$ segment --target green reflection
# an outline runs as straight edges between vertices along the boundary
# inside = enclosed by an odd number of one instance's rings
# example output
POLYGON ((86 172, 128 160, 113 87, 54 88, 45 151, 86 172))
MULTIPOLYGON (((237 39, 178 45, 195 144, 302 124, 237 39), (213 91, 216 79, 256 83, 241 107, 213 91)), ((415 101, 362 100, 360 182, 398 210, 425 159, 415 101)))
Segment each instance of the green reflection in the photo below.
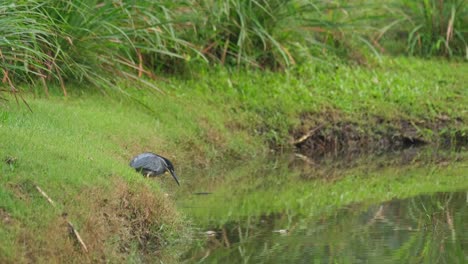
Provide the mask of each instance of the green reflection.
POLYGON ((467 192, 451 192, 455 190, 468 190, 468 169, 465 154, 418 153, 411 154, 411 158, 402 157, 409 153, 398 153, 394 156, 368 157, 359 159, 316 162, 316 166, 297 166, 297 160, 284 158, 273 161, 254 161, 246 166, 239 166, 231 170, 219 169, 204 175, 193 176, 196 181, 189 182, 186 193, 179 198, 179 204, 194 221, 200 233, 199 240, 195 241, 193 249, 186 254, 187 262, 266 263, 462 263, 468 259, 468 245, 467 222, 467 192), (194 192, 212 192, 208 195, 189 195, 194 192), (214 236, 206 238, 205 231, 215 231, 214 236))

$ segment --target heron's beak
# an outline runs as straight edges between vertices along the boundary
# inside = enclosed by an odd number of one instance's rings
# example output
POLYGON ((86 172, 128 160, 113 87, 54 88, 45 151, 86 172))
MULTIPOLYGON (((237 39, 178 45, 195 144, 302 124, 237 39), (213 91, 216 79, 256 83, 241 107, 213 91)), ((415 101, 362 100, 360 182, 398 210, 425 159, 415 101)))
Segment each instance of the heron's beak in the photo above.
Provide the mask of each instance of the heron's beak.
POLYGON ((178 185, 180 186, 179 180, 178 179, 174 171, 173 170, 169 170, 170 173, 178 185))

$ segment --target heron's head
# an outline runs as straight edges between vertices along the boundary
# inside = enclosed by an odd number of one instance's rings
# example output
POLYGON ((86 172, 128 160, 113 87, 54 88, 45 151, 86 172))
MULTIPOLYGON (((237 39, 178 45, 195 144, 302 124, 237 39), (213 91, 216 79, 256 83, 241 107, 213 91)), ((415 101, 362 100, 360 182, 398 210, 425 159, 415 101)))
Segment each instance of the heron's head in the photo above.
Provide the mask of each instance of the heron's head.
POLYGON ((180 186, 180 184, 175 172, 173 164, 168 159, 164 158, 163 158, 167 166, 166 167, 167 171, 169 171, 169 172, 172 176, 178 185, 180 186))

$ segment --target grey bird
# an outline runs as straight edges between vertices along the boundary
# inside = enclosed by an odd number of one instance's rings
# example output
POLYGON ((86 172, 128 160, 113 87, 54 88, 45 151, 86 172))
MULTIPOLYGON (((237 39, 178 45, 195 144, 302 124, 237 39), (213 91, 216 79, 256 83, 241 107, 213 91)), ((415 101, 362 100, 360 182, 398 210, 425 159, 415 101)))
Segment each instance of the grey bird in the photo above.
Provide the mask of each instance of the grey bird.
POLYGON ((180 186, 179 181, 175 173, 173 165, 171 161, 166 158, 156 154, 148 152, 146 152, 138 155, 133 158, 130 163, 130 166, 147 177, 154 177, 163 174, 167 171, 170 173, 178 185, 180 186))

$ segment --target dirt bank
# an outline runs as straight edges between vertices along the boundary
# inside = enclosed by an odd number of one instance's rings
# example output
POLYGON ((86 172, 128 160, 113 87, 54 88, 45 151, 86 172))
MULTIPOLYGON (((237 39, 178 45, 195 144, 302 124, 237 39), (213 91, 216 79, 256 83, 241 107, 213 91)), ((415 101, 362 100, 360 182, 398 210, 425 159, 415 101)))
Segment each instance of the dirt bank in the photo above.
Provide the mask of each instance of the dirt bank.
POLYGON ((375 116, 371 117, 366 120, 351 120, 343 117, 335 113, 324 113, 319 115, 315 114, 303 114, 301 117, 301 125, 291 132, 293 139, 292 143, 296 148, 299 153, 306 155, 310 157, 321 156, 330 153, 338 154, 343 153, 366 152, 385 151, 426 145, 431 144, 448 147, 452 146, 459 147, 468 145, 468 133, 463 127, 464 121, 461 117, 453 119, 447 116, 443 115, 434 120, 417 120, 401 119, 387 120, 381 117, 375 116))

